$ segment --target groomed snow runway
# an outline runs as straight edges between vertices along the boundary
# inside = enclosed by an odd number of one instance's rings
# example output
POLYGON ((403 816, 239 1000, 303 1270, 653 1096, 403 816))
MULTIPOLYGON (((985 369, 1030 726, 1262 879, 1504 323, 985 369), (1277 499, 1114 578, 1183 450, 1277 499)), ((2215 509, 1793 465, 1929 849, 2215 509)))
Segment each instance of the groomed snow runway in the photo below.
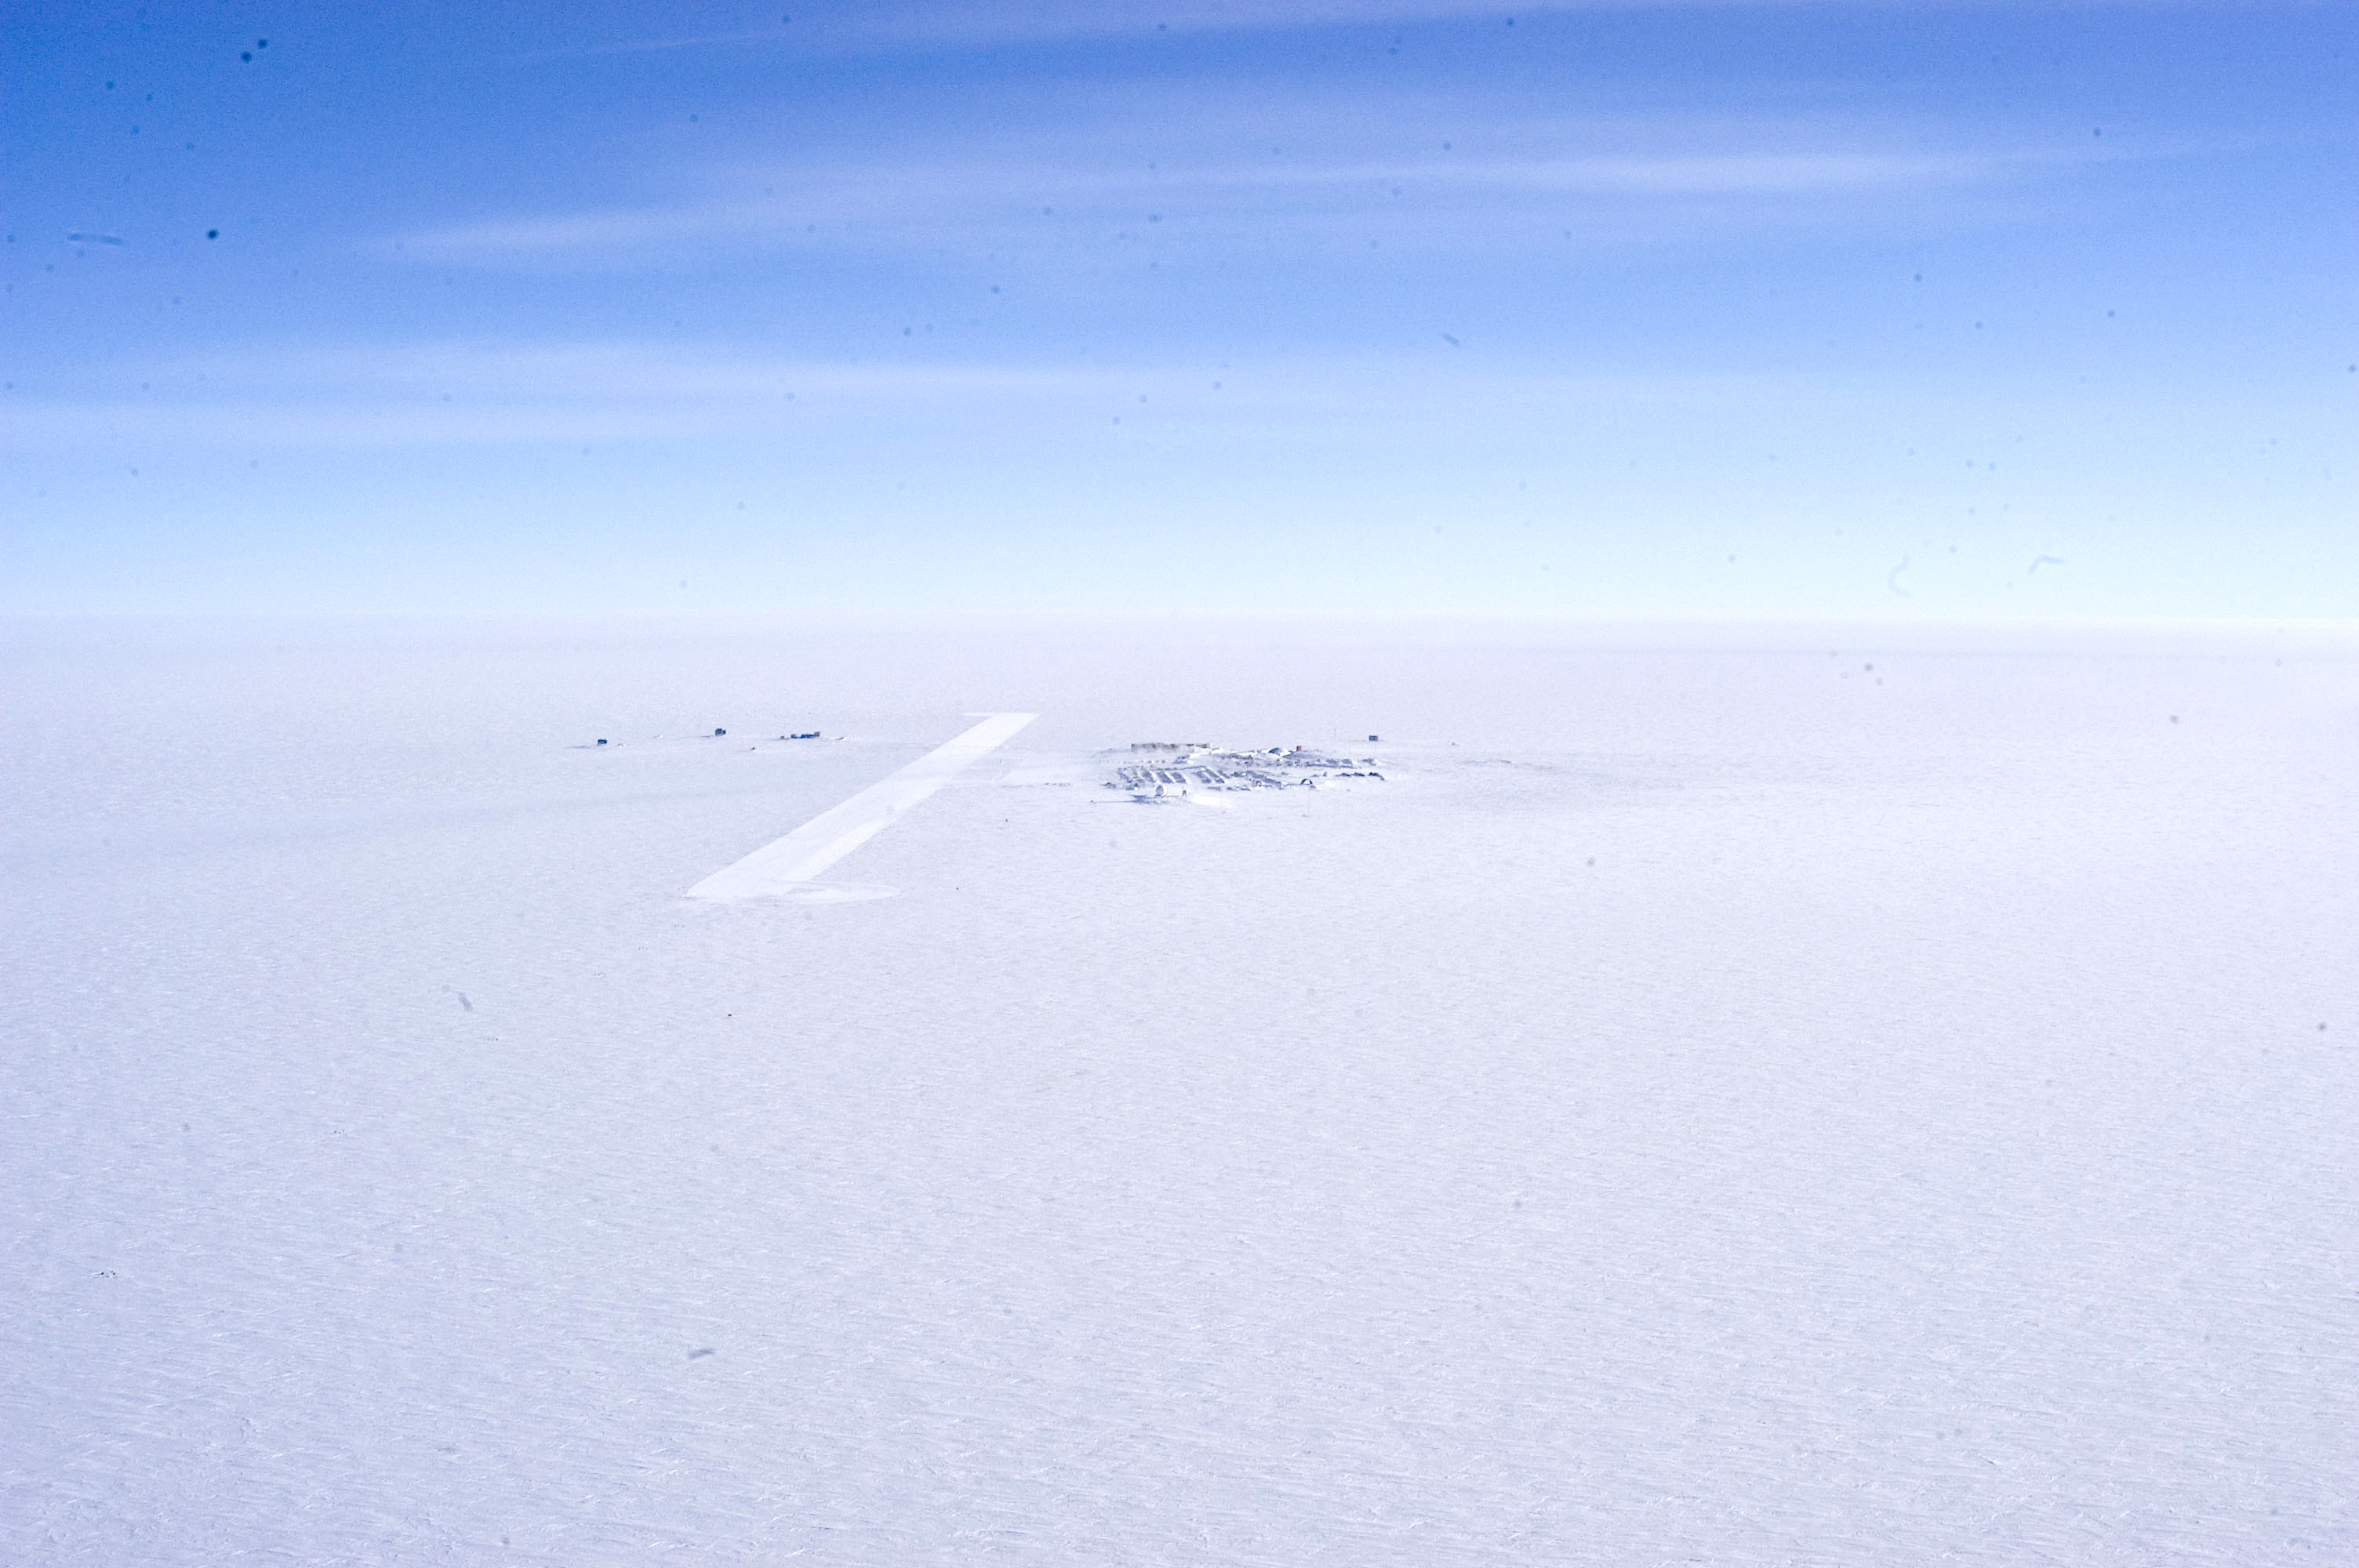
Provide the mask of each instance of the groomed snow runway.
POLYGON ((983 715, 984 721, 777 840, 695 884, 688 897, 721 901, 778 897, 810 902, 838 902, 888 895, 895 890, 860 884, 831 887, 815 879, 939 789, 970 764, 1000 747, 1038 716, 1027 712, 983 715))

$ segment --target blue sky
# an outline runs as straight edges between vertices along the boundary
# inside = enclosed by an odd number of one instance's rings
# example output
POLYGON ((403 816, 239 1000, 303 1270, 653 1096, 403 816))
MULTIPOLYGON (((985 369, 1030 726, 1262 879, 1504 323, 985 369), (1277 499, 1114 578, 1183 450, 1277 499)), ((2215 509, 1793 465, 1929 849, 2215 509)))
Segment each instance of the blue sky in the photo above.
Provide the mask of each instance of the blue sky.
POLYGON ((2316 618, 2359 614, 2358 16, 2345 5, 1148 4, 453 6, 232 4, 13 9, 7 72, 5 609, 16 612, 1013 609, 1432 611, 1592 616, 2316 618))

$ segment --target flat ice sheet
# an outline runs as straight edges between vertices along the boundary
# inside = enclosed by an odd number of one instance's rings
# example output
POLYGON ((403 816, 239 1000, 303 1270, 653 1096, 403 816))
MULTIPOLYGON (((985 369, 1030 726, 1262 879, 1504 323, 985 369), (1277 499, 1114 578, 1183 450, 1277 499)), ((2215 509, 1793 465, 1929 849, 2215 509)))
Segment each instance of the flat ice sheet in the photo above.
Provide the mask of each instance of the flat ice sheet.
POLYGON ((38 1563, 840 1562, 2317 1563, 2359 1555, 2354 1092, 2359 1060, 2359 669, 2347 644, 1795 634, 1625 648, 1602 633, 1154 622, 1134 625, 38 628, 7 633, 7 1052, 0 1065, 0 1559, 38 1563), (696 878, 906 765, 984 709, 1042 715, 842 866, 900 897, 821 905, 684 899, 696 878), (1384 757, 1383 782, 1236 795, 1226 811, 1165 809, 1101 787, 1097 749, 1145 740, 1350 746, 1384 757))

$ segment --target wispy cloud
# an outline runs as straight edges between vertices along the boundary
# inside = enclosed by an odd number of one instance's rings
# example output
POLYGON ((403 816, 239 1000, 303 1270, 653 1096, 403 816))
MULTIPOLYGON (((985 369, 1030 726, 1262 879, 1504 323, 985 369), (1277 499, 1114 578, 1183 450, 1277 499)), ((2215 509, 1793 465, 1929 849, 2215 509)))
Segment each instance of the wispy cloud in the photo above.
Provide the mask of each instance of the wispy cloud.
POLYGON ((787 424, 799 399, 806 408, 852 402, 914 403, 1070 395, 1090 386, 1090 373, 967 363, 811 362, 627 341, 547 344, 484 342, 306 346, 148 368, 139 395, 108 395, 90 386, 22 397, 11 413, 19 440, 37 445, 127 439, 228 440, 269 446, 455 446, 734 436, 787 424))
MULTIPOLYGON (((1346 73, 1258 69, 1214 60, 1190 67, 1069 71, 1027 68, 958 76, 915 99, 905 82, 856 107, 863 135, 817 144, 764 124, 799 124, 795 109, 737 118, 725 135, 650 124, 629 182, 639 200, 541 211, 483 212, 386 239, 408 257, 435 264, 595 270, 726 263, 733 253, 883 252, 1043 261, 1154 243, 1181 261, 1211 259, 1215 247, 1265 260, 1353 249, 1458 257, 1515 252, 1542 238, 1590 247, 1717 239, 1810 228, 1896 230, 1919 218, 1948 227, 1963 210, 1984 222, 2008 197, 2125 155, 2082 128, 2069 146, 2017 124, 1969 122, 1868 94, 1804 109, 1755 87, 1584 91, 1574 103, 1541 77, 1495 76, 1464 68, 1375 84, 1346 73)), ((1244 4, 1198 10, 1236 23, 1310 12, 1244 4)))
MULTIPOLYGON (((1040 0, 1022 5, 974 4, 972 0, 901 0, 895 4, 787 4, 776 27, 617 38, 582 46, 573 54, 621 54, 752 47, 853 50, 984 48, 1220 33, 1467 23, 1506 28, 1581 14, 1655 11, 1826 9, 1831 5, 1864 11, 1923 11, 1940 8, 2089 9, 2200 5, 2206 0, 1544 0, 1524 5, 1503 0, 1040 0)), ((2246 5, 2250 0, 2209 0, 2219 8, 2246 5)))
POLYGON ((1864 205, 1946 191, 2001 189, 2037 171, 2040 160, 1977 152, 1779 147, 1767 134, 1750 138, 1767 146, 1647 152, 1453 152, 1388 158, 1298 157, 1111 169, 1014 157, 690 172, 679 183, 706 188, 679 201, 495 218, 413 232, 386 243, 422 262, 491 264, 538 260, 575 265, 634 265, 701 247, 756 246, 767 249, 930 246, 1021 254, 1118 240, 1270 246, 1373 243, 1423 252, 1477 252, 1551 229, 1589 244, 1647 241, 1856 217, 1864 205))
MULTIPOLYGON (((1597 375, 1488 363, 1407 364, 1397 357, 1278 361, 1223 371, 1190 363, 1016 364, 919 357, 863 362, 748 355, 722 349, 617 341, 550 345, 489 342, 307 346, 146 369, 146 390, 129 396, 92 384, 16 397, 11 431, 24 448, 224 443, 241 447, 457 447, 717 439, 810 432, 841 419, 866 425, 884 413, 1096 431, 1125 417, 1164 432, 1262 440, 1329 429, 1364 430, 1370 417, 1462 418, 1510 410, 1749 406, 1770 391, 1759 377, 1597 375)), ((1799 385, 1780 385, 1777 396, 1804 395, 1799 385)))

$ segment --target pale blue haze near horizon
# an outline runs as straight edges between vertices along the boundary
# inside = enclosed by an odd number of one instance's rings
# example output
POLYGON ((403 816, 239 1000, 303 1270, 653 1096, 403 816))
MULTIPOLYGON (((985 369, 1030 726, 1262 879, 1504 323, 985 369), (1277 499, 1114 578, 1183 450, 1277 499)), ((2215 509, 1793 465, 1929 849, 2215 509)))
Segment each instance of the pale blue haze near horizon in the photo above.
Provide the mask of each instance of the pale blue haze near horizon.
POLYGON ((2347 5, 21 5, 11 11, 7 85, 5 595, 9 613, 1182 610, 1572 616, 2336 620, 2359 607, 2359 313, 2354 300, 2354 14, 2347 5))

